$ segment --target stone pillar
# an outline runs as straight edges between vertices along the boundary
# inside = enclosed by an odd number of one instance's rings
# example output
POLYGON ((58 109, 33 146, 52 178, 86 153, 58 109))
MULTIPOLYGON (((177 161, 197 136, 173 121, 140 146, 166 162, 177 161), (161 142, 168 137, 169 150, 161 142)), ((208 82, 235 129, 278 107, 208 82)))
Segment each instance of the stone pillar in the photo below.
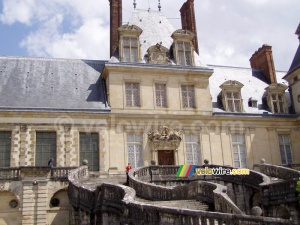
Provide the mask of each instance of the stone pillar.
POLYGON ((12 137, 11 135, 12 140, 11 157, 10 156, 11 160, 10 165, 12 167, 18 167, 20 164, 20 130, 20 126, 17 126, 13 128, 12 133, 12 137))
POLYGON ((47 204, 49 204, 48 197, 47 179, 43 179, 27 178, 23 180, 23 193, 22 220, 22 225, 38 225, 47 224, 47 204))

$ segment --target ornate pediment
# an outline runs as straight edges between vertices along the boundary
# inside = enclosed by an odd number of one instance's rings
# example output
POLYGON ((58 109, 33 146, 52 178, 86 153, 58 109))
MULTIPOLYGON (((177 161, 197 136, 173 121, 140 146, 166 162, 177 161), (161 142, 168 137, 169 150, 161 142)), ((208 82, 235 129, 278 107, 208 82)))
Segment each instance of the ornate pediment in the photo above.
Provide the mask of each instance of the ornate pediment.
POLYGON ((148 134, 148 138, 151 144, 155 147, 174 147, 177 149, 182 139, 182 134, 178 131, 170 129, 168 126, 162 126, 156 131, 150 131, 148 134))

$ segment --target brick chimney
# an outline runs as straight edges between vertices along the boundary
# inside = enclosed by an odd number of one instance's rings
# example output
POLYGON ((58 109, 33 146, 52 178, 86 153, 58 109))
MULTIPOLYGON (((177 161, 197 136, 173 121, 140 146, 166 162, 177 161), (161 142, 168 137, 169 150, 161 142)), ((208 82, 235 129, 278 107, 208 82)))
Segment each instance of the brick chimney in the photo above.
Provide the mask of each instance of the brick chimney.
POLYGON ((277 83, 277 80, 275 70, 272 53, 272 46, 270 46, 265 44, 255 52, 250 59, 251 68, 254 69, 260 69, 270 84, 273 83, 277 83))
POLYGON ((197 32, 196 27, 196 23, 194 5, 194 0, 187 0, 182 6, 180 10, 181 15, 182 29, 191 31, 192 32, 195 34, 195 38, 193 40, 193 44, 196 52, 199 54, 198 45, 197 32))
POLYGON ((118 45, 119 40, 118 29, 122 24, 122 0, 109 0, 110 4, 110 56, 112 56, 118 45))

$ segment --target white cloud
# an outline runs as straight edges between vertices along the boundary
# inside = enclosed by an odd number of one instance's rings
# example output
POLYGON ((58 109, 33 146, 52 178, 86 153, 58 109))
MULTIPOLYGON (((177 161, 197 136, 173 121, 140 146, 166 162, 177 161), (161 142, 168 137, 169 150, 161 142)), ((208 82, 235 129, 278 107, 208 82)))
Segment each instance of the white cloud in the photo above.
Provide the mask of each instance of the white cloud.
POLYGON ((0 21, 3 23, 8 24, 12 24, 16 22, 25 23, 23 24, 29 25, 31 21, 33 14, 32 8, 34 8, 34 0, 3 0, 3 12, 0 16, 0 21))

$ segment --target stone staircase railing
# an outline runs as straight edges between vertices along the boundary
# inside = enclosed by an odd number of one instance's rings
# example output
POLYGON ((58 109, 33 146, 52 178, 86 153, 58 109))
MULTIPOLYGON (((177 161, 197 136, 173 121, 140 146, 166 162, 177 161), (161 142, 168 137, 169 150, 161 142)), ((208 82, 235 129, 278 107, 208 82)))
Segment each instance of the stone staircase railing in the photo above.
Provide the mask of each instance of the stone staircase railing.
MULTIPOLYGON (((144 167, 136 169, 130 172, 129 186, 133 188, 136 192, 138 196, 145 199, 165 201, 172 200, 185 200, 189 199, 204 200, 214 204, 217 211, 227 213, 240 214, 244 214, 233 202, 227 195, 227 189, 225 186, 205 181, 194 181, 188 184, 180 186, 168 187, 157 185, 150 183, 150 179, 149 171, 151 171, 151 167, 144 167)), ((172 166, 166 166, 159 168, 155 167, 155 172, 157 176, 161 172, 163 172, 163 175, 174 175, 174 172, 177 172, 176 167, 172 166)))
POLYGON ((284 203, 299 202, 298 197, 299 193, 296 191, 297 181, 299 181, 300 175, 300 171, 299 171, 282 166, 267 164, 263 162, 262 164, 254 164, 254 168, 271 177, 281 179, 275 181, 268 185, 261 185, 261 190, 263 201, 266 205, 284 203))
MULTIPOLYGON (((239 214, 234 214, 214 212, 210 212, 198 210, 181 209, 169 207, 160 207, 135 201, 135 191, 131 188, 122 185, 108 184, 104 183, 93 189, 89 188, 84 181, 89 178, 87 167, 81 167, 72 171, 69 175, 69 196, 72 207, 71 219, 70 224, 84 224, 88 225, 101 224, 125 224, 138 225, 142 224, 157 225, 168 225, 179 224, 177 225, 193 224, 197 225, 204 224, 208 225, 223 224, 231 224, 240 225, 244 224, 259 225, 274 225, 293 224, 290 220, 262 217, 251 216, 239 214), (87 207, 87 202, 90 205, 87 207)), ((147 170, 143 168, 144 173, 147 170)))
POLYGON ((0 167, 0 180, 11 181, 15 181, 22 180, 22 178, 29 177, 42 177, 47 178, 53 180, 57 180, 64 181, 68 180, 68 176, 69 172, 78 167, 56 167, 52 168, 48 167, 37 167, 29 166, 27 167, 0 167))

